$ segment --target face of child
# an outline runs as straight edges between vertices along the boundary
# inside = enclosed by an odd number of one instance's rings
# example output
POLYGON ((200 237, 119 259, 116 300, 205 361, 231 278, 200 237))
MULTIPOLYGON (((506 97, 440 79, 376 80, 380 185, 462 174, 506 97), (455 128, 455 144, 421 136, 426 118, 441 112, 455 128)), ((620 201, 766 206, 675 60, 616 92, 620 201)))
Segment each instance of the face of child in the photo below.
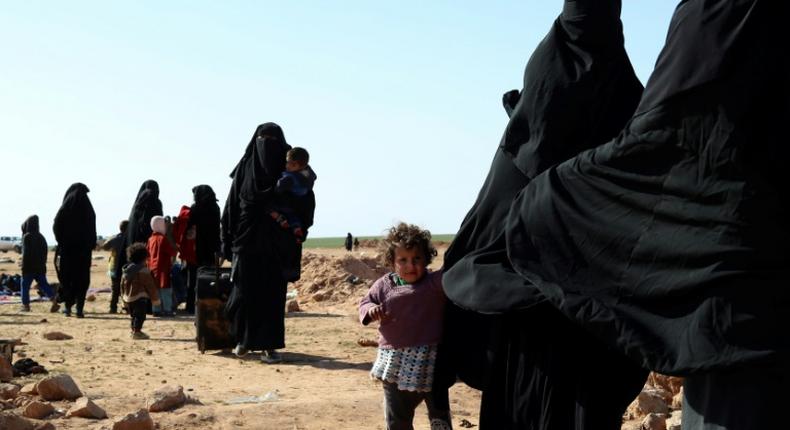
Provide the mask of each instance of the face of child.
POLYGON ((402 247, 396 247, 394 254, 394 269, 397 275, 407 283, 412 283, 416 282, 422 278, 426 271, 426 260, 421 250, 415 247, 410 249, 402 247))
POLYGON ((302 169, 303 167, 301 162, 293 160, 289 160, 291 161, 286 161, 286 171, 291 172, 296 172, 302 169))

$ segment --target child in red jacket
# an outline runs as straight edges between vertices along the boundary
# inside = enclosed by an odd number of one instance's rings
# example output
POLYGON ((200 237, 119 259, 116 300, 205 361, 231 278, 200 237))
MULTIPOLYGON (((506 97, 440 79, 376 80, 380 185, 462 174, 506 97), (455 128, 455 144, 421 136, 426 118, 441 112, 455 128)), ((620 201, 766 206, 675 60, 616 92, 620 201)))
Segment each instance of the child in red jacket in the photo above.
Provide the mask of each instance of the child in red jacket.
POLYGON ((151 220, 152 235, 148 238, 147 248, 149 255, 148 266, 159 288, 159 293, 161 304, 153 306, 153 316, 174 316, 172 289, 170 285, 170 273, 177 250, 172 237, 172 224, 165 218, 161 216, 154 216, 151 220))

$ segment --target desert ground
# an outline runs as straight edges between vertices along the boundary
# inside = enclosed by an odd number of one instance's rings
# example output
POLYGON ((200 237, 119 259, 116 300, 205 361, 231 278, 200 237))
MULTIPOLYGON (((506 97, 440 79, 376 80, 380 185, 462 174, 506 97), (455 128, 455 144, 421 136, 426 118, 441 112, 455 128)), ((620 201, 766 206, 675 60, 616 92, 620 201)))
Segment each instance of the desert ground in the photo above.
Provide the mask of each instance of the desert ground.
MULTIPOLYGON (((384 429, 381 387, 367 377, 376 353, 376 348, 358 346, 358 339, 376 339, 375 327, 363 327, 357 322, 356 303, 382 268, 375 265, 375 248, 363 248, 350 253, 340 249, 313 249, 305 251, 303 280, 289 286, 302 311, 288 313, 286 319, 286 345, 283 364, 270 365, 260 362, 257 353, 240 359, 220 351, 198 352, 192 316, 180 315, 174 318, 148 318, 143 329, 151 336, 150 340, 132 340, 129 335, 129 317, 124 314, 108 314, 110 293, 96 291, 94 301, 87 302, 85 319, 49 313, 49 302, 32 302, 32 312, 21 312, 18 304, 0 304, 0 339, 21 339, 24 344, 16 347, 14 358, 28 357, 43 365, 51 374, 66 373, 72 377, 84 394, 107 412, 109 419, 95 420, 80 418, 51 417, 46 420, 59 429, 111 429, 113 420, 144 407, 154 390, 164 385, 181 385, 187 395, 198 401, 169 412, 151 413, 158 429, 384 429), (70 340, 45 340, 43 334, 56 330, 74 337, 70 340)), ((458 383, 450 392, 454 428, 478 423, 479 393, 458 383)), ((91 289, 109 289, 106 252, 95 252, 91 278, 91 289)), ((415 429, 429 429, 425 408, 421 405, 415 418, 415 429)), ((23 385, 40 380, 45 374, 14 378, 14 384, 23 385)), ((10 274, 18 271, 16 264, 1 264, 0 270, 10 274)), ((52 402, 59 410, 69 410, 70 401, 52 402)), ((56 282, 50 254, 48 280, 56 282)), ((432 267, 441 266, 443 247, 432 267)), ((9 253, 2 256, 18 258, 17 254, 9 253)))

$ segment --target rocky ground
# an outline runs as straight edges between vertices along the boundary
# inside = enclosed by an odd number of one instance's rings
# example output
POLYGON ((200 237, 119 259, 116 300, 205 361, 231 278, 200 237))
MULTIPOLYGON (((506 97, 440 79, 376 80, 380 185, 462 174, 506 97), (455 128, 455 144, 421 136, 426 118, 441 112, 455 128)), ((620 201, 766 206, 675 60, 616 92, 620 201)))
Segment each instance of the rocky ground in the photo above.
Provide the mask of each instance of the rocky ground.
MULTIPOLYGON (((356 303, 374 280, 387 270, 378 263, 376 247, 368 246, 350 253, 343 250, 307 250, 303 262, 303 280, 289 286, 294 301, 286 318, 286 345, 283 364, 265 365, 253 354, 242 359, 217 351, 200 354, 194 340, 194 326, 191 317, 150 318, 144 328, 151 340, 132 340, 129 335, 129 319, 126 315, 106 313, 110 294, 97 292, 87 306, 84 320, 50 313, 48 302, 33 302, 32 312, 21 312, 18 305, 0 305, 0 339, 19 339, 13 359, 31 358, 49 372, 10 377, 0 368, 0 411, 0 429, 103 429, 124 430, 154 428, 163 429, 384 429, 381 388, 366 375, 375 357, 375 348, 360 346, 377 337, 375 328, 363 327, 357 322, 356 303)), ((624 430, 672 428, 679 421, 678 380, 654 375, 624 417, 624 430)), ((450 392, 455 428, 469 428, 478 425, 479 393, 458 383, 450 392)), ((92 270, 92 288, 109 288, 106 272, 106 254, 97 251, 92 270)), ((428 429, 426 410, 421 406, 415 419, 415 429, 428 429)), ((0 271, 15 273, 15 265, 3 264, 0 271)), ((54 271, 49 272, 49 280, 55 281, 54 271)), ((441 256, 432 266, 442 265, 441 256)))

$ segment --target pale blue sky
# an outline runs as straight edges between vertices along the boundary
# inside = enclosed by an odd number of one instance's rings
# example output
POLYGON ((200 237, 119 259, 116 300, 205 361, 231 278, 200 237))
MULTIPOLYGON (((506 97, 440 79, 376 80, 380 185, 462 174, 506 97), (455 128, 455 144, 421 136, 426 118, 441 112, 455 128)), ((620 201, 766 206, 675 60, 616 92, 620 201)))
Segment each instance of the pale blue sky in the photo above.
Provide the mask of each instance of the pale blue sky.
MULTIPOLYGON (((228 176, 258 123, 273 121, 281 125, 290 144, 307 148, 318 176, 316 221, 310 236, 377 235, 398 219, 417 223, 437 234, 454 233, 475 199, 507 120, 501 105, 501 93, 521 86, 524 64, 561 9, 562 1, 293 1, 289 2, 121 1, 3 1, 0 16, 0 163, 4 187, 0 213, 0 235, 20 235, 19 226, 29 214, 39 214, 44 234, 52 242, 51 224, 67 186, 82 181, 90 188, 99 234, 111 234, 128 214, 140 183, 149 178, 158 180, 166 215, 191 202, 191 187, 203 183, 213 186, 223 205, 230 182, 228 176)), ((623 15, 627 49, 641 80, 647 80, 664 39, 675 2, 664 0, 624 0, 623 15)))

